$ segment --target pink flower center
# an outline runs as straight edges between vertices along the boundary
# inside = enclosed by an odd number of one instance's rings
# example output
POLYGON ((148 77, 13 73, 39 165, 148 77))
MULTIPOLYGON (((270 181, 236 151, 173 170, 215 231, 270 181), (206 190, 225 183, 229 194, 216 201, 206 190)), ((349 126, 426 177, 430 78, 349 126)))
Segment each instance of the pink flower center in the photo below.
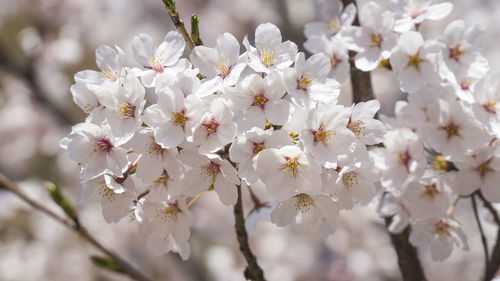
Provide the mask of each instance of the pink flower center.
POLYGON ((210 120, 210 121, 202 123, 203 128, 204 127, 207 134, 208 135, 209 135, 213 134, 217 132, 217 129, 219 125, 220 124, 213 119, 210 120))
POLYGON ((109 139, 104 137, 96 140, 93 147, 93 151, 96 152, 108 153, 112 150, 113 146, 113 145, 109 139))

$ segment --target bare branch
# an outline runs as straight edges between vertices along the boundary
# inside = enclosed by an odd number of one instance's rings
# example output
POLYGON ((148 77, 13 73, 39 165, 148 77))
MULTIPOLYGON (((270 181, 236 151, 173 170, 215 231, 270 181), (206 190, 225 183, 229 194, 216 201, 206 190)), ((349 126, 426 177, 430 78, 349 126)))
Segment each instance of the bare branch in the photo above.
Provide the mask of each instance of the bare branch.
POLYGON ((75 221, 61 216, 45 207, 45 206, 28 197, 18 186, 1 173, 0 174, 0 186, 13 193, 33 208, 45 214, 56 221, 64 225, 75 232, 81 235, 86 240, 95 247, 108 256, 113 259, 123 272, 125 274, 135 280, 142 281, 152 281, 142 273, 136 269, 126 261, 115 253, 105 247, 94 238, 81 224, 75 223, 75 221))
MULTIPOLYGON (((418 256, 417 249, 412 245, 409 242, 410 227, 409 226, 400 233, 398 234, 389 233, 390 235, 391 241, 395 249, 397 254, 399 267, 404 281, 423 281, 427 280, 422 267, 418 256)), ((386 218, 385 223, 387 227, 390 225, 392 218, 386 218)))
POLYGON ((249 246, 248 241, 248 235, 245 227, 245 223, 243 211, 241 186, 239 184, 237 187, 238 196, 236 205, 234 206, 235 226, 238 241, 240 246, 240 250, 244 256, 248 264, 244 272, 244 276, 248 279, 254 281, 264 281, 264 275, 262 270, 258 264, 255 256, 252 252, 249 246))
POLYGON ((487 281, 492 280, 495 276, 500 267, 500 218, 498 213, 494 206, 488 201, 485 198, 480 191, 476 193, 480 199, 483 203, 484 207, 486 207, 492 215, 494 220, 498 227, 496 240, 493 249, 491 256, 487 265, 487 270, 483 280, 487 281))
POLYGON ((180 32, 188 46, 190 50, 194 49, 195 45, 192 39, 186 29, 182 20, 180 19, 178 11, 177 12, 175 1, 171 0, 162 0, 167 10, 174 25, 178 31, 179 32, 180 32))
MULTIPOLYGON (((485 236, 481 223, 478 213, 477 206, 475 198, 475 194, 474 193, 471 197, 472 207, 476 221, 477 222, 481 238, 481 240, 485 257, 485 279, 488 275, 489 271, 489 254, 486 236, 485 236)), ((487 280, 486 278, 485 281, 487 280)))

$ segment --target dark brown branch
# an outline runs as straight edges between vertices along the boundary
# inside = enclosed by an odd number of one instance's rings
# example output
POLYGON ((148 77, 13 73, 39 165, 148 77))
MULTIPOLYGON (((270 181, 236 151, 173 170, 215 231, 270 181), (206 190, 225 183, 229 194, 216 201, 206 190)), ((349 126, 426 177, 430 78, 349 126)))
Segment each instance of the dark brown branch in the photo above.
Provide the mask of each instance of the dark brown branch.
MULTIPOLYGON (((423 281, 427 280, 422 267, 418 256, 417 249, 412 245, 409 242, 410 227, 409 226, 400 233, 398 234, 389 233, 390 235, 391 241, 395 249, 397 254, 399 267, 404 281, 423 281)), ((391 224, 392 218, 386 218, 385 223, 387 227, 391 224)))
POLYGON ((498 227, 496 240, 492 252, 488 266, 487 264, 488 270, 482 280, 489 281, 494 278, 500 267, 500 218, 498 213, 494 206, 488 201, 484 197, 481 192, 477 192, 478 196, 483 203, 484 207, 486 207, 492 215, 494 220, 498 227))
POLYGON ((244 272, 244 275, 247 280, 258 281, 264 281, 264 275, 262 270, 258 264, 255 256, 252 252, 249 246, 248 241, 248 235, 245 226, 245 221, 243 212, 241 187, 239 184, 237 187, 238 196, 236 205, 234 207, 235 227, 238 241, 240 246, 240 250, 244 256, 247 262, 247 266, 244 272))
MULTIPOLYGON (((350 73, 351 79, 352 95, 353 103, 356 103, 364 101, 368 101, 374 99, 374 96, 371 83, 371 77, 370 72, 364 72, 360 70, 355 67, 355 57, 356 53, 352 51, 349 51, 350 73)), ((356 4, 354 0, 342 0, 344 7, 352 3, 356 4)), ((359 27, 359 21, 357 15, 353 24, 354 25, 359 27)))
POLYGON ((95 247, 108 256, 113 259, 123 273, 135 280, 142 281, 150 281, 150 279, 136 269, 126 261, 112 251, 106 248, 99 242, 82 226, 69 218, 63 217, 52 211, 36 201, 30 198, 14 183, 1 173, 0 174, 0 186, 13 193, 33 208, 41 212, 70 229, 79 234, 86 240, 95 247))
MULTIPOLYGON (((472 207, 475 218, 478 225, 479 230, 485 258, 485 272, 484 276, 487 277, 490 270, 489 269, 489 263, 490 265, 489 258, 489 254, 487 240, 483 230, 478 212, 475 198, 475 194, 474 193, 471 197, 472 207)), ((487 280, 489 279, 485 279, 485 281, 487 280)))

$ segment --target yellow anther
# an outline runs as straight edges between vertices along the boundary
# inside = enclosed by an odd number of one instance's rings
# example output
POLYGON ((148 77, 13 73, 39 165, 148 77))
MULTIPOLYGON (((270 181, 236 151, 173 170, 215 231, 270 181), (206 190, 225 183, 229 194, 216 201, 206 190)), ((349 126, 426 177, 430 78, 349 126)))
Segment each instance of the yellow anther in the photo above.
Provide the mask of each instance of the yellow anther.
POLYGON ((184 129, 185 125, 185 123, 189 118, 185 115, 185 111, 184 110, 182 111, 177 111, 172 113, 170 122, 174 125, 177 126, 179 126, 184 129))
POLYGON ((300 194, 296 196, 295 209, 303 213, 309 212, 314 204, 314 202, 312 198, 308 195, 304 194, 300 194))
POLYGON ((314 137, 314 142, 321 142, 324 144, 331 144, 334 139, 333 135, 334 136, 336 135, 336 131, 329 131, 327 125, 321 124, 319 128, 317 130, 313 130, 312 132, 314 137))
POLYGON ((441 129, 443 129, 447 134, 447 138, 449 139, 454 136, 459 136, 459 128, 455 123, 451 122, 446 125, 442 126, 441 125, 441 129))
POLYGON ((297 80, 297 89, 300 89, 306 91, 309 86, 313 85, 316 81, 317 80, 315 76, 311 73, 313 72, 309 70, 303 74, 301 78, 297 80))
POLYGON ((347 124, 347 128, 350 129, 359 139, 361 136, 365 136, 365 134, 363 131, 366 127, 364 124, 364 122, 360 120, 356 120, 358 121, 350 122, 347 124))
POLYGON ((120 118, 125 119, 129 117, 135 117, 135 114, 136 106, 130 104, 126 102, 122 102, 122 103, 117 104, 116 113, 120 118))
POLYGON ((297 159, 296 158, 292 158, 285 156, 285 163, 282 164, 281 168, 282 170, 285 169, 289 172, 290 175, 295 177, 299 171, 299 168, 300 164, 299 164, 297 159))
POLYGON ((351 188, 353 185, 357 185, 359 183, 356 172, 349 172, 342 175, 342 181, 344 185, 347 189, 351 188))
POLYGON ((424 198, 432 200, 439 194, 440 194, 440 192, 437 188, 436 184, 431 184, 429 185, 425 185, 424 188, 425 190, 422 192, 421 197, 424 198))

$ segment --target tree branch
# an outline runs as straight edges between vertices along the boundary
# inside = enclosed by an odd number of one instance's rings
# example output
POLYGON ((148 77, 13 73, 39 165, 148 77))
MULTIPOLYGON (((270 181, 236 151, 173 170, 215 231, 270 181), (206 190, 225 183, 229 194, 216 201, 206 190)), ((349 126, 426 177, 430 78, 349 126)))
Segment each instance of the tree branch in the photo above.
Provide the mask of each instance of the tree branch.
POLYGON ((495 276, 500 267, 500 218, 498 213, 494 206, 488 201, 484 197, 480 191, 476 193, 480 199, 483 203, 484 207, 486 207, 492 215, 494 220, 498 227, 496 240, 488 265, 487 264, 488 270, 483 279, 483 280, 487 281, 492 280, 495 276))
MULTIPOLYGON (((402 233, 398 234, 389 233, 393 245, 396 251, 400 270, 405 281, 422 281, 426 280, 424 272, 418 256, 417 250, 409 241, 410 227, 407 227, 402 233)), ((368 101, 374 99, 373 89, 372 88, 370 72, 363 72, 355 67, 355 52, 349 51, 350 72, 352 89, 353 102, 356 103, 364 101, 368 101)), ((342 0, 344 7, 352 3, 356 4, 356 0, 342 0)), ((385 218, 386 228, 390 225, 392 218, 385 218)), ((354 26, 359 26, 359 20, 357 15, 353 24, 354 26)))
MULTIPOLYGON (((395 249, 397 254, 399 267, 404 281, 423 281, 427 280, 420 262, 416 248, 412 245, 409 242, 410 227, 409 226, 400 233, 398 234, 389 233, 390 235, 391 241, 395 249)), ((386 228, 391 224, 392 218, 386 218, 385 220, 386 228)))
MULTIPOLYGON (((477 222, 481 238, 481 240, 485 257, 485 272, 484 276, 487 277, 490 270, 489 269, 489 263, 490 265, 489 258, 489 254, 487 240, 482 227, 478 212, 474 193, 471 197, 472 207, 476 221, 477 222)), ((489 280, 485 279, 485 281, 489 280)))
MULTIPOLYGON (((374 96, 371 83, 371 77, 370 72, 364 72, 360 70, 355 67, 355 57, 356 53, 352 51, 349 51, 350 73, 351 80, 352 94, 353 103, 358 103, 364 101, 368 101, 374 99, 374 96)), ((356 4, 356 0, 342 0, 344 7, 352 3, 356 4)), ((359 20, 356 15, 353 25, 355 26, 359 26, 359 20)))
POLYGON ((180 18, 177 10, 176 7, 175 1, 171 0, 162 0, 176 29, 180 32, 188 46, 190 50, 194 49, 195 45, 190 35, 187 31, 182 20, 180 18))
POLYGON ((248 241, 248 235, 246 231, 245 225, 245 221, 243 212, 242 199, 241 185, 237 185, 237 190, 238 194, 237 201, 236 205, 234 207, 235 227, 238 241, 240 246, 240 250, 244 256, 248 264, 244 272, 244 275, 246 279, 254 281, 265 281, 262 269, 258 266, 257 260, 255 256, 252 252, 249 246, 248 241))
POLYGON ((13 193, 33 208, 41 212, 75 232, 79 234, 92 245, 114 260, 114 261, 125 274, 135 280, 142 281, 151 281, 151 280, 115 253, 105 247, 92 236, 84 227, 72 220, 61 216, 45 207, 41 204, 28 197, 18 186, 1 173, 0 174, 0 186, 13 193))

